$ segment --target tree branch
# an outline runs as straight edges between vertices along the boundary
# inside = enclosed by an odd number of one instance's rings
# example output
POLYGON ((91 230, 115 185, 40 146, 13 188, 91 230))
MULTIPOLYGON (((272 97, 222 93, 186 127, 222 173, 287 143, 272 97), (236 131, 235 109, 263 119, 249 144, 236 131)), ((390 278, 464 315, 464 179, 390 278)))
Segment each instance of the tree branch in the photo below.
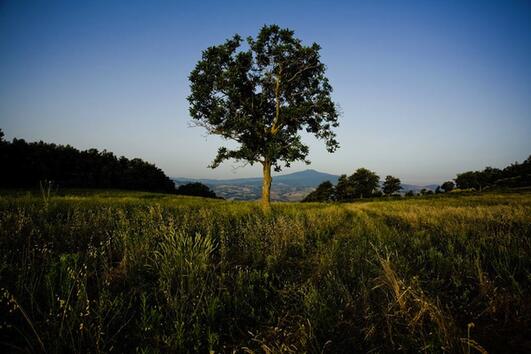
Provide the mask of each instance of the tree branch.
POLYGON ((291 78, 287 80, 287 83, 290 83, 292 81, 299 75, 305 71, 310 69, 317 68, 318 66, 318 64, 314 65, 312 65, 304 67, 295 73, 291 78))
POLYGON ((281 80, 282 68, 283 67, 279 66, 279 72, 277 76, 276 75, 275 96, 275 102, 276 106, 275 111, 275 117, 273 121, 271 129, 271 133, 272 135, 276 135, 280 128, 279 124, 280 116, 280 84, 281 80))

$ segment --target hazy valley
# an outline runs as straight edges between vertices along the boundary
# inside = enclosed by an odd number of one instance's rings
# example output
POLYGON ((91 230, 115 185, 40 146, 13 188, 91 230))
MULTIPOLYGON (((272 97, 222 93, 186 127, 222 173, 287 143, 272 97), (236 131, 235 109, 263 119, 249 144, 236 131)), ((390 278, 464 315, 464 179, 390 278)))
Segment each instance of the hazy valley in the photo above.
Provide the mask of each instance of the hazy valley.
MULTIPOLYGON (((275 176, 273 178, 271 189, 271 199, 274 201, 300 201, 318 186, 322 182, 329 181, 336 185, 339 175, 330 174, 321 172, 312 169, 308 169, 303 171, 275 176)), ((199 182, 205 184, 219 196, 229 200, 255 200, 260 199, 262 191, 262 177, 250 178, 220 179, 199 179, 179 177, 174 177, 173 180, 177 186, 192 182, 199 182)), ((434 191, 437 186, 436 184, 424 185, 416 185, 401 183, 403 193, 410 191, 418 192, 423 189, 432 190, 434 191)))

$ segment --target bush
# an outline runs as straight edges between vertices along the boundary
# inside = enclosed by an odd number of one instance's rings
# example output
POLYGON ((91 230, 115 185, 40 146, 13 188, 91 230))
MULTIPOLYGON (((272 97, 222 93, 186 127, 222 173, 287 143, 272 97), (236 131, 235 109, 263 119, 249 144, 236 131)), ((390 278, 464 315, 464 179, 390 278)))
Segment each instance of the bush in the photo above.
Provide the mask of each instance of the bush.
POLYGON ((209 187, 199 182, 189 183, 179 186, 176 191, 176 194, 180 195, 195 196, 210 198, 218 198, 215 192, 211 191, 209 187))

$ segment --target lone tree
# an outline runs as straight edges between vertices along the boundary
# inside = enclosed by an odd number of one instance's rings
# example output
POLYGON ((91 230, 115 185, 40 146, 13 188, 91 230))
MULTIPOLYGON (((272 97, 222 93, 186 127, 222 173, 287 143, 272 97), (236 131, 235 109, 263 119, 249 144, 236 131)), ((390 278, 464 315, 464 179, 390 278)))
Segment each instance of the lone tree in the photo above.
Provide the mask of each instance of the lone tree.
POLYGON ((354 193, 353 193, 355 198, 371 197, 378 189, 379 182, 380 178, 373 172, 365 168, 358 168, 348 179, 352 186, 354 193))
POLYGON ((384 194, 388 195, 388 196, 393 194, 397 192, 401 189, 402 189, 400 179, 389 175, 385 178, 383 185, 383 190, 384 194))
POLYGON ((190 75, 191 93, 188 98, 191 116, 197 125, 205 128, 209 134, 215 134, 239 144, 234 150, 221 146, 210 167, 215 168, 225 160, 232 159, 251 164, 260 163, 263 167, 262 203, 265 209, 270 209, 271 168, 278 171, 296 161, 301 160, 310 163, 307 159, 309 149, 301 140, 300 132, 304 130, 325 141, 328 152, 334 152, 339 146, 332 128, 338 126, 338 112, 331 98, 332 87, 325 75, 325 66, 320 60, 320 46, 314 42, 311 46, 304 46, 300 40, 295 38, 292 30, 282 29, 275 25, 262 27, 256 38, 248 37, 245 44, 238 34, 223 44, 211 47, 202 52, 202 57, 190 75))

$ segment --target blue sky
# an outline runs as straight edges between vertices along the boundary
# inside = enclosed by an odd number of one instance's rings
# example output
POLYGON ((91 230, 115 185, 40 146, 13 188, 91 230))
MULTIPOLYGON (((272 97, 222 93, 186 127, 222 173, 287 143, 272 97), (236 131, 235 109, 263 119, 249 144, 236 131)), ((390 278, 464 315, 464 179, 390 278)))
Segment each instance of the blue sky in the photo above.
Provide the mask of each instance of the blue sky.
MULTIPOLYGON (((335 154, 327 154, 323 142, 304 136, 310 147, 311 168, 330 173, 350 173, 363 165, 383 176, 391 173, 408 183, 438 183, 454 177, 457 172, 489 166, 503 167, 511 162, 524 160, 531 152, 531 2, 527 1, 243 1, 21 1, 0 1, 0 127, 8 138, 18 137, 72 145, 81 149, 94 147, 130 157, 139 157, 155 163, 171 176, 214 178, 250 177, 260 175, 260 167, 241 167, 229 161, 214 171, 207 168, 222 141, 218 137, 208 136, 199 128, 189 128, 187 97, 189 90, 188 75, 206 47, 220 43, 234 34, 255 35, 262 25, 274 23, 294 30, 305 43, 318 42, 322 47, 322 59, 334 90, 334 98, 343 112, 337 132, 341 147, 335 154)), ((303 164, 294 164, 286 173, 309 168, 303 164)))

